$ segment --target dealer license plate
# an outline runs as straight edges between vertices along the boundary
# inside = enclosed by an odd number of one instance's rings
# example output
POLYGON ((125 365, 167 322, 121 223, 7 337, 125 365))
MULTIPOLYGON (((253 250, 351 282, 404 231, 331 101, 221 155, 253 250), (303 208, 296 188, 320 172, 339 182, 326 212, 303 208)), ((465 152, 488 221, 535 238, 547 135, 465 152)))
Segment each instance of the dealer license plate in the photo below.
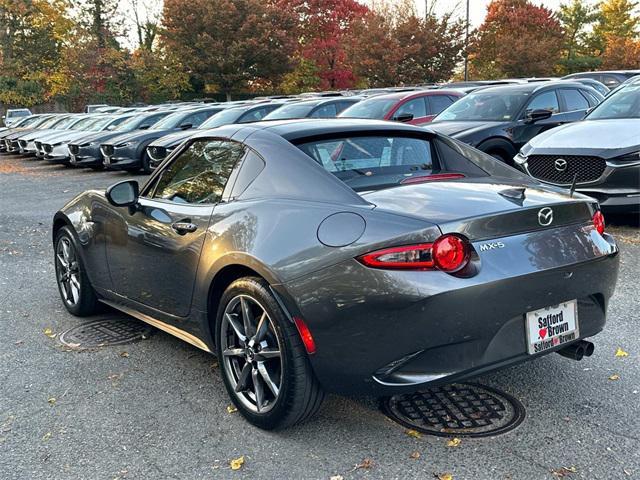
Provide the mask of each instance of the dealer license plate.
POLYGON ((543 352, 547 350, 573 341, 579 338, 579 330, 577 314, 577 300, 573 300, 527 313, 525 321, 526 325, 528 352, 530 354, 535 354, 543 352))

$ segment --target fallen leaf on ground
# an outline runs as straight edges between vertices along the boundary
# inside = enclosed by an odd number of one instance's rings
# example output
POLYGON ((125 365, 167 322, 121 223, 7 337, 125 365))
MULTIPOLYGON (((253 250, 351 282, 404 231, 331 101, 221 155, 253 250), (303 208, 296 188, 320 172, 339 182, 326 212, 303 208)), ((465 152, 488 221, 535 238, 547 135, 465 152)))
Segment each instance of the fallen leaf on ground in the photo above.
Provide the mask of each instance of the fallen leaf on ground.
POLYGON ((632 475, 632 472, 631 471, 627 469, 623 469, 623 473, 624 471, 625 475, 630 476, 632 475))
POLYGON ((53 332, 51 328, 45 328, 43 332, 44 334, 50 338, 55 338, 56 334, 53 332))
POLYGON ((227 412, 230 414, 235 413, 239 410, 234 406, 227 406, 227 412))
POLYGON ((125 351, 124 351, 119 354, 119 355, 124 358, 128 358, 129 357, 129 353, 125 351))
POLYGON ((419 459, 420 457, 420 452, 416 451, 414 451, 408 456, 411 458, 415 460, 419 459))
POLYGON ((558 469, 552 469, 551 472, 552 475, 558 478, 565 478, 575 473, 577 473, 577 468, 573 466, 569 467, 562 467, 558 469))
POLYGON ((435 475, 433 476, 439 480, 454 480, 454 478, 452 474, 447 472, 443 473, 437 474, 433 474, 435 475))
POLYGON ((616 357, 628 357, 629 355, 629 353, 622 349, 623 348, 618 347, 615 354, 616 357))
POLYGON ((365 458, 360 464, 357 464, 355 465, 355 469, 367 469, 371 468, 374 464, 373 460, 369 458, 365 458))
POLYGON ((421 438, 422 436, 423 435, 419 432, 415 430, 411 429, 407 429, 406 431, 405 429, 405 434, 411 437, 416 438, 421 438))
POLYGON ((448 439, 446 446, 449 447, 453 447, 451 448, 458 447, 461 443, 461 439, 459 438, 453 438, 449 440, 448 439))
POLYGON ((614 374, 608 377, 608 379, 612 381, 616 381, 620 379, 620 376, 618 374, 614 374))
POLYGON ((330 477, 330 480, 344 480, 344 477, 341 475, 334 475, 330 477))
POLYGON ((49 404, 54 405, 56 402, 56 398, 54 397, 49 397, 51 398, 47 398, 49 399, 47 400, 49 404))
POLYGON ((51 432, 47 432, 42 438, 43 441, 45 441, 49 440, 52 435, 52 433, 51 432))
POLYGON ((244 456, 241 456, 241 457, 234 459, 230 461, 230 466, 231 470, 239 470, 244 464, 244 456))

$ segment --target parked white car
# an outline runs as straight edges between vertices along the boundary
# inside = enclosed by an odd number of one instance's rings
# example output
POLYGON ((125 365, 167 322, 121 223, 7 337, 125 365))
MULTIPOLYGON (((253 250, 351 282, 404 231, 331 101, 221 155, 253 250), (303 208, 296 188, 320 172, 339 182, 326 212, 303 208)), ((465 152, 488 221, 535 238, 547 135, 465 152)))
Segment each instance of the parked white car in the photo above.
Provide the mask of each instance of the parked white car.
POLYGON ((10 127, 14 123, 19 120, 27 116, 33 115, 29 109, 25 108, 20 108, 18 109, 8 109, 2 119, 6 127, 10 127))

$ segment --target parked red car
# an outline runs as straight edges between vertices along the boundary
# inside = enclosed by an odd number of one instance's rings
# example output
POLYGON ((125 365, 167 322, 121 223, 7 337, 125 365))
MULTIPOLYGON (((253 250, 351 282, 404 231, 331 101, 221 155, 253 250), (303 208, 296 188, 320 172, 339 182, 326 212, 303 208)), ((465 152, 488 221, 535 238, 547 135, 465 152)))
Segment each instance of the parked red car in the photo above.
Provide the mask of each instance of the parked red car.
POLYGON ((373 96, 355 104, 341 112, 337 117, 353 118, 382 119, 396 121, 418 125, 430 122, 434 117, 465 94, 455 90, 416 90, 418 91, 399 92, 373 96))

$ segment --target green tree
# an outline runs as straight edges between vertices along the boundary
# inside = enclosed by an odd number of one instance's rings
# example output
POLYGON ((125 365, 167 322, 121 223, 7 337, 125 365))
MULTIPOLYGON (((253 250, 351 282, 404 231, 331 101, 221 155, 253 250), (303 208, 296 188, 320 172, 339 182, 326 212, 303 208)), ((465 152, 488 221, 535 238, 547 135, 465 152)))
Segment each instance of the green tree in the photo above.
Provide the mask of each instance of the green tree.
POLYGON ((571 2, 560 6, 558 16, 565 34, 564 47, 560 64, 563 73, 567 74, 579 71, 589 70, 597 68, 600 64, 602 60, 593 55, 590 47, 591 27, 598 18, 598 14, 595 7, 587 4, 580 0, 572 0, 571 2))
POLYGON ((160 34, 161 44, 181 60, 185 68, 194 78, 191 82, 205 85, 206 91, 221 91, 230 98, 231 93, 240 91, 255 83, 266 84, 278 84, 284 74, 290 71, 292 57, 298 39, 291 34, 297 24, 292 12, 277 8, 273 3, 256 0, 166 0, 163 12, 163 28, 160 34))

